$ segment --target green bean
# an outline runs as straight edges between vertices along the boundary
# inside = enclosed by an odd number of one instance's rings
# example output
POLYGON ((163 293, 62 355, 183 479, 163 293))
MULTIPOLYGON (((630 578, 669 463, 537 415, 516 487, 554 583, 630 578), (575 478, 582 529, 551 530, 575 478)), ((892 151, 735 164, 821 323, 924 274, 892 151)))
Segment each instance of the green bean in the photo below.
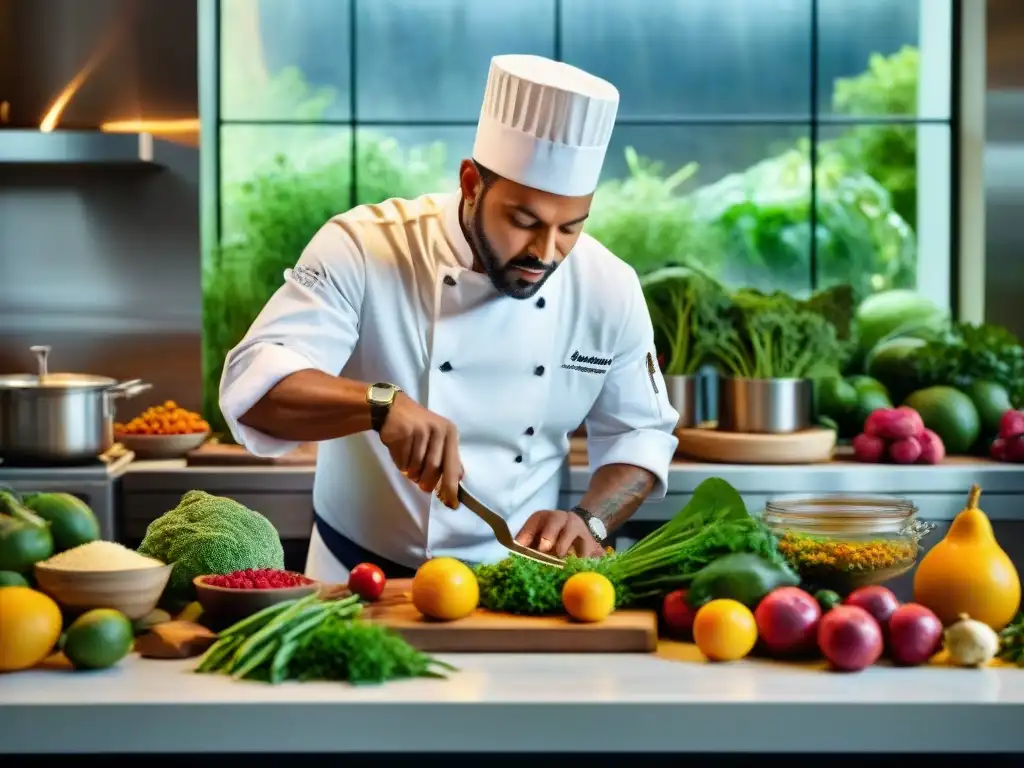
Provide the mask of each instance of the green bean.
POLYGON ((276 648, 276 640, 272 640, 261 647, 248 657, 245 663, 233 669, 231 674, 233 678, 238 679, 243 678, 249 673, 255 669, 275 652, 276 648))
POLYGON ((253 614, 223 630, 219 634, 220 639, 240 635, 250 635, 278 615, 296 603, 299 599, 295 599, 272 605, 253 614))
POLYGON ((196 670, 198 672, 204 672, 217 671, 221 664, 230 657, 233 651, 243 642, 244 638, 238 637, 231 637, 218 640, 214 645, 210 647, 200 660, 196 670))
POLYGON ((318 595, 314 594, 298 600, 287 609, 278 615, 265 626, 247 639, 235 653, 232 659, 232 667, 237 666, 241 659, 287 625, 293 618, 318 600, 318 595))
POLYGON ((284 641, 277 650, 271 665, 270 674, 270 682, 273 684, 281 683, 286 677, 288 664, 293 656, 299 645, 299 640, 284 641))

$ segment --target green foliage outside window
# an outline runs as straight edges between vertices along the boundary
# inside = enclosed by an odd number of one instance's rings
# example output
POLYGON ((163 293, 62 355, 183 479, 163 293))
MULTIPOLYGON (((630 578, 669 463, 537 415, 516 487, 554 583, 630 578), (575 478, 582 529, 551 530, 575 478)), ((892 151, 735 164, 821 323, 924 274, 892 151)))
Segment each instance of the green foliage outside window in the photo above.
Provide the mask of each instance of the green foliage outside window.
MULTIPOLYGON (((597 192, 586 230, 643 274, 667 263, 695 264, 731 283, 806 294, 810 233, 809 146, 803 140, 741 172, 701 187, 696 163, 670 170, 627 149, 627 178, 604 182, 597 192)), ((214 427, 229 439, 218 405, 218 386, 225 355, 240 339, 314 233, 332 216, 348 208, 352 166, 349 141, 333 140, 294 148, 266 163, 254 162, 251 173, 228 174, 222 182, 221 207, 226 235, 218 251, 208 256, 204 271, 204 410, 214 427)), ((913 287, 915 277, 916 127, 912 125, 855 126, 818 147, 817 247, 820 287, 850 282, 858 297, 890 287, 913 287)), ((448 190, 443 145, 404 150, 392 139, 360 129, 356 204, 448 190)), ((906 48, 890 57, 874 56, 866 73, 836 83, 834 111, 852 115, 916 113, 917 50, 906 48)), ((285 70, 264 94, 289 94, 290 112, 314 123, 335 97, 327 90, 309 91, 297 70, 285 70)), ((259 147, 233 146, 235 158, 259 157, 259 147)), ((256 104, 246 115, 262 115, 256 104)))

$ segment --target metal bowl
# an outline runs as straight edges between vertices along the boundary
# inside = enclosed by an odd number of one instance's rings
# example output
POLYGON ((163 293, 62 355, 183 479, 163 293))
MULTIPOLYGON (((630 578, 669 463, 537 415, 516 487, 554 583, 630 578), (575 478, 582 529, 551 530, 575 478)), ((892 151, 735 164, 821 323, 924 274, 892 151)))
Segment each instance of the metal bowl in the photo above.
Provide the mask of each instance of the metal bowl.
POLYGON ((808 429, 812 426, 813 406, 813 386, 811 381, 806 379, 752 379, 721 377, 719 381, 718 398, 718 428, 725 431, 745 433, 790 433, 808 429))

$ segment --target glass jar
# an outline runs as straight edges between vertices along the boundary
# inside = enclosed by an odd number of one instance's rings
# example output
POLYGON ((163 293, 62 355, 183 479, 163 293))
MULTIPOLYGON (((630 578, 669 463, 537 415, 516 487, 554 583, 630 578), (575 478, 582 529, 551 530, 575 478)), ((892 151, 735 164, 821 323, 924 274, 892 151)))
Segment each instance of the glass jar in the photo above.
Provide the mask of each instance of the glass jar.
POLYGON ((862 586, 884 583, 909 571, 915 564, 920 551, 920 539, 935 528, 934 524, 917 520, 917 507, 908 499, 892 496, 864 494, 808 494, 787 496, 768 500, 762 516, 763 521, 779 541, 779 550, 808 586, 845 593, 862 586))

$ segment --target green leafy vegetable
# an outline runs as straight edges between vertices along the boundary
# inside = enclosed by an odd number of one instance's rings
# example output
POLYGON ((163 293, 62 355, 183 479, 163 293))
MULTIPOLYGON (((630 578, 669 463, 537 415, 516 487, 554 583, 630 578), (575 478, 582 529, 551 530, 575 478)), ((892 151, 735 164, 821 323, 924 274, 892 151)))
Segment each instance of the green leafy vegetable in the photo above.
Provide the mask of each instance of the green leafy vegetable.
POLYGON ((903 389, 909 392, 934 386, 951 386, 962 390, 976 381, 989 381, 1002 385, 1007 391, 1014 407, 1024 407, 1024 346, 1019 338, 1006 328, 992 324, 973 324, 956 321, 948 332, 908 352, 903 373, 903 389))
POLYGON ((728 310, 728 296, 725 288, 707 273, 696 268, 670 265, 643 276, 641 282, 655 334, 655 347, 664 357, 663 374, 668 375, 694 375, 709 358, 712 339, 703 329, 713 326, 715 317, 728 310))
POLYGON ((597 571, 608 577, 615 589, 617 607, 640 604, 688 584, 702 568, 723 555, 735 552, 749 552, 761 555, 771 563, 784 564, 774 537, 760 521, 749 515, 739 493, 723 479, 710 478, 700 484, 685 507, 670 520, 625 551, 599 559, 567 558, 564 571, 513 556, 493 565, 477 566, 475 570, 480 586, 480 605, 490 610, 524 614, 547 614, 561 611, 561 588, 570 576, 581 571, 597 571))
POLYGON ((276 684, 286 680, 328 680, 358 683, 380 683, 389 680, 418 676, 441 676, 435 670, 453 668, 418 651, 392 630, 356 619, 362 608, 355 595, 336 601, 323 600, 316 594, 268 607, 220 632, 217 640, 200 659, 195 671, 199 673, 224 674, 239 679, 257 680, 276 684))
POLYGON ((997 655, 1000 659, 1014 663, 1024 668, 1024 612, 1019 612, 1011 623, 999 632, 1000 647, 997 655))
POLYGON ((711 345, 711 355, 715 358, 724 374, 732 377, 754 379, 781 378, 810 378, 838 373, 847 355, 847 346, 840 341, 835 326, 819 312, 809 308, 802 302, 782 292, 767 294, 751 289, 743 289, 734 293, 732 313, 714 326, 718 336, 711 345))

